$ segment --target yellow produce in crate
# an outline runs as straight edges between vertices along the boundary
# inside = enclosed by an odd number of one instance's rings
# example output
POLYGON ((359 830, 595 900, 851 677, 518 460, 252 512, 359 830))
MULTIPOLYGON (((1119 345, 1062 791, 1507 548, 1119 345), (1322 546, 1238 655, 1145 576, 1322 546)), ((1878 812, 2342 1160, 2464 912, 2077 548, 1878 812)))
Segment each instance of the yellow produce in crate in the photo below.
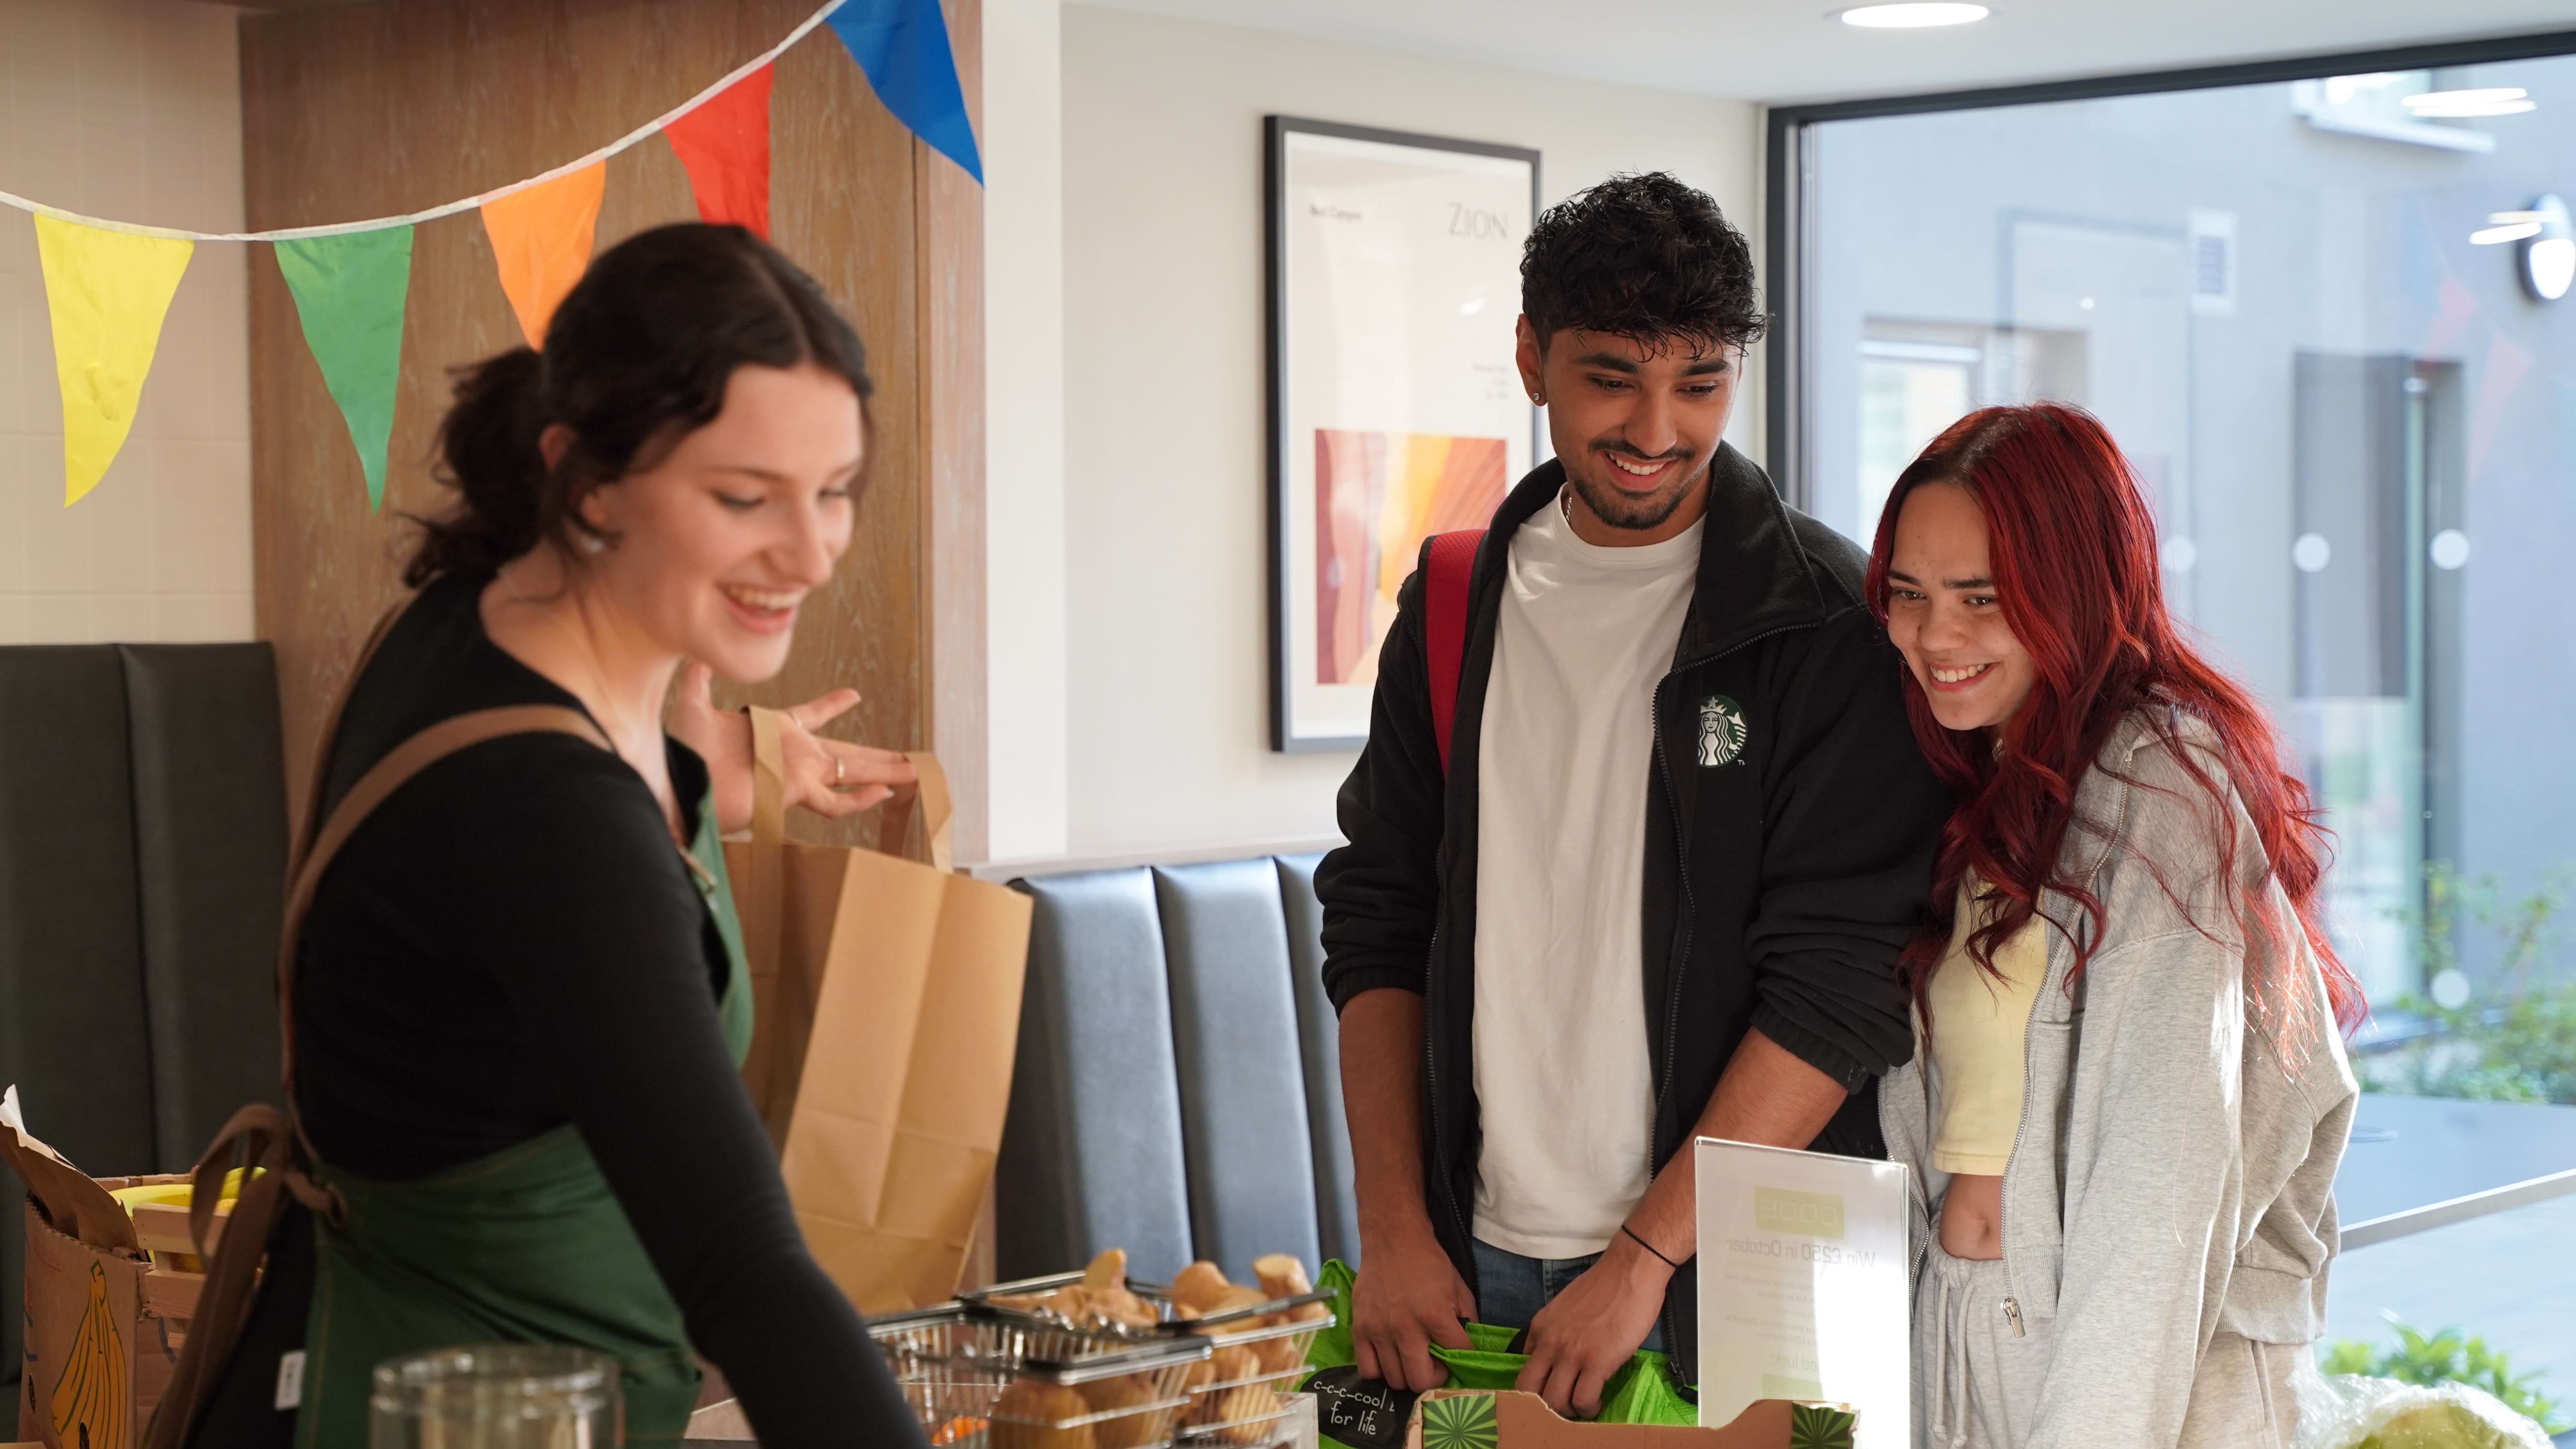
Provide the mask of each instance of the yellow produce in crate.
MULTIPOLYGON (((112 1190, 111 1195, 131 1212, 137 1206, 145 1204, 191 1205, 193 1200, 193 1186, 189 1181, 132 1186, 112 1190)), ((239 1199, 244 1170, 237 1168, 227 1173, 219 1201, 228 1203, 239 1199)))

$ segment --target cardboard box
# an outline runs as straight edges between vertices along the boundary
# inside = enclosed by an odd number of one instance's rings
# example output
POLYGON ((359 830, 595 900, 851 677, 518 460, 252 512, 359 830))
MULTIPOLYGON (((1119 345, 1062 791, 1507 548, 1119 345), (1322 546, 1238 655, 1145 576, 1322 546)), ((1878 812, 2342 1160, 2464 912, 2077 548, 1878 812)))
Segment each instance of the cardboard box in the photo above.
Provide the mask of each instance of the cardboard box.
POLYGON ((1794 1449, 1852 1449, 1855 1420, 1848 1410, 1838 1405, 1795 1404, 1785 1400, 1764 1400, 1751 1405, 1728 1426, 1616 1425, 1569 1421, 1556 1415, 1538 1395, 1518 1391, 1434 1390, 1420 1396, 1407 1427, 1406 1449, 1794 1449))
MULTIPOLYGON (((59 1231, 33 1194, 25 1201, 25 1351, 16 1432, 42 1449, 133 1449, 152 1410, 168 1386, 203 1277, 154 1264, 140 1248, 102 1248, 59 1231)), ((100 1189, 187 1182, 185 1176, 95 1179, 100 1189)))

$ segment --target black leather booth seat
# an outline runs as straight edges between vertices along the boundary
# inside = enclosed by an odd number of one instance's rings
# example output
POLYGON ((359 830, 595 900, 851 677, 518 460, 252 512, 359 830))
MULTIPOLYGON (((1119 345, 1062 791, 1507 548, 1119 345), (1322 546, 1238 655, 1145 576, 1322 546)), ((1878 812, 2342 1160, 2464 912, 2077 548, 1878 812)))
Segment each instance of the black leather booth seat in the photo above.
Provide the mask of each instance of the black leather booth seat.
POLYGON ((1125 1247, 1137 1276, 1162 1280, 1195 1258, 1211 1259, 1237 1281, 1249 1281, 1251 1260, 1269 1252, 1292 1252, 1312 1267, 1328 1256, 1356 1261, 1358 1246, 1334 1020, 1320 983, 1320 910, 1312 887, 1317 855, 1029 877, 1013 883, 1035 899, 1030 959, 1010 1110, 996 1175, 996 1269, 1004 1280, 1078 1267, 1103 1248, 1125 1247))
MULTIPOLYGON (((277 1098, 278 1056, 273 975, 287 842, 276 675, 268 645, 0 646, 0 1084, 16 1083, 31 1129, 85 1170, 104 1176, 185 1170, 240 1104, 277 1098)), ((0 1354, 0 1382, 15 1383, 19 1368, 23 1185, 0 1170, 0 1354)))

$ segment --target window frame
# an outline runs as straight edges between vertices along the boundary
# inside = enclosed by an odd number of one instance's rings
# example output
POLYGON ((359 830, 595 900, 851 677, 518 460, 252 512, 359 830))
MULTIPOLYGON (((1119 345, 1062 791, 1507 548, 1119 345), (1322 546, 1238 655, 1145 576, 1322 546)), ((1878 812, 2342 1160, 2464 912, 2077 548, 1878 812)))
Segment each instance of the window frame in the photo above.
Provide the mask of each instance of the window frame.
POLYGON ((2491 38, 2414 44, 2256 61, 1946 91, 1773 106, 1766 111, 1764 145, 1764 279, 1774 321, 1764 344, 1764 462, 1776 486, 1795 507, 1813 513, 1811 380, 1807 369, 1815 234, 1813 128, 1821 123, 2065 101, 2109 98, 2318 79, 2328 76, 2425 69, 2576 55, 2576 28, 2491 38))

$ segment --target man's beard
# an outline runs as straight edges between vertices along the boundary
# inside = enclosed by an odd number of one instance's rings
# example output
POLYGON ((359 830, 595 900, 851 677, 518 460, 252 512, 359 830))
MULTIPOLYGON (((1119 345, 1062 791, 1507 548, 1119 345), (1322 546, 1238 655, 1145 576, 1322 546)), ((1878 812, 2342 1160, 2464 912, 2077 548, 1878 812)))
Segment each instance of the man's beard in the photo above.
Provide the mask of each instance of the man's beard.
POLYGON ((1568 466, 1565 472, 1576 494, 1595 517, 1612 528, 1640 532, 1654 530, 1667 522, 1706 474, 1706 462, 1681 453, 1672 479, 1656 491, 1638 496, 1590 476, 1590 466, 1613 467, 1617 466, 1599 458, 1599 449, 1587 449, 1583 458, 1584 467, 1568 466))

